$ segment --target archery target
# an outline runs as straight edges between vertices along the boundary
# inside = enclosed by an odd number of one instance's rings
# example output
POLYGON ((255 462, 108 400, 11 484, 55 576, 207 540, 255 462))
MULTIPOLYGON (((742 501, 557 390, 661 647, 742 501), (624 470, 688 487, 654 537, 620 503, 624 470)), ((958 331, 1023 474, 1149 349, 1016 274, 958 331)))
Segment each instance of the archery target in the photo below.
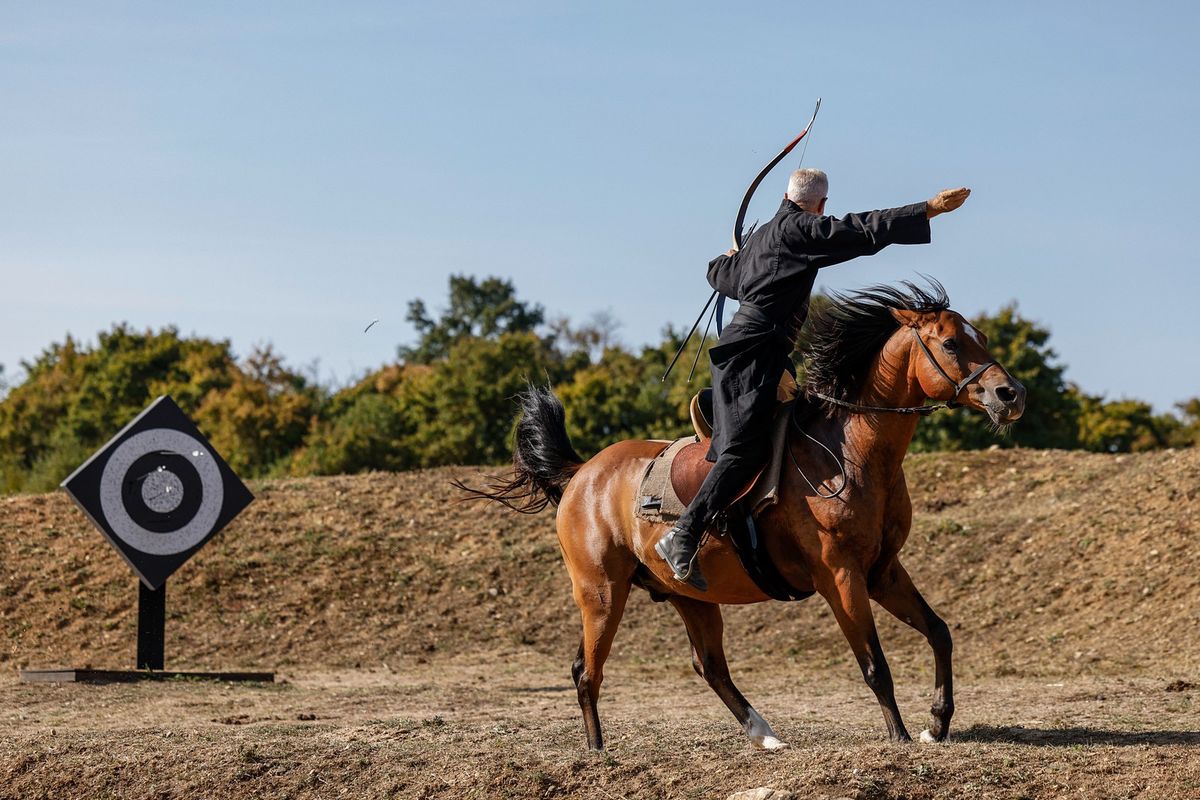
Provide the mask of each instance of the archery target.
POLYGON ((220 472, 210 453, 198 440, 177 430, 152 428, 125 440, 110 456, 101 476, 100 493, 102 511, 114 534, 136 550, 154 555, 171 555, 185 551, 201 543, 212 529, 220 513, 224 494, 220 472))
POLYGON ((64 489, 150 588, 156 589, 216 533, 229 524, 254 498, 200 431, 170 397, 160 397, 62 483, 64 489))

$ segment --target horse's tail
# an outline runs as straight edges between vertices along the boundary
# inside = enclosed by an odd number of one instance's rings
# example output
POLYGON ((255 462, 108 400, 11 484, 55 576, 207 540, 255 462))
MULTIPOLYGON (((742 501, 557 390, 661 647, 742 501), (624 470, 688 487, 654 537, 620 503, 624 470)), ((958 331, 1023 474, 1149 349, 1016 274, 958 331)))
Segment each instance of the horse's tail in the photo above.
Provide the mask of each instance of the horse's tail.
POLYGON ((492 500, 521 513, 538 513, 550 503, 559 504, 566 485, 584 461, 573 448, 566 429, 564 407, 548 385, 541 387, 530 383, 517 397, 520 413, 516 427, 512 470, 504 475, 488 476, 488 485, 482 489, 470 487, 457 480, 451 483, 468 494, 467 500, 492 500))

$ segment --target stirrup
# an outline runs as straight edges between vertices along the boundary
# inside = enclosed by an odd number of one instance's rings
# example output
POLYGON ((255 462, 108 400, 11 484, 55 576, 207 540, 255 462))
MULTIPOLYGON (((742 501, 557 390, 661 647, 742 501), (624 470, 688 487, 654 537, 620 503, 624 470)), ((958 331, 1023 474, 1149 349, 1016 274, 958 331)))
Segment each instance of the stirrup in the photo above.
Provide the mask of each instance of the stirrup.
POLYGON ((704 539, 704 535, 702 535, 686 565, 686 571, 681 573, 677 571, 669 556, 666 546, 666 541, 669 537, 673 542, 675 533, 684 530, 676 525, 666 534, 659 538, 654 547, 655 551, 671 569, 675 580, 688 585, 702 592, 707 591, 707 583, 699 571, 697 561, 704 539))

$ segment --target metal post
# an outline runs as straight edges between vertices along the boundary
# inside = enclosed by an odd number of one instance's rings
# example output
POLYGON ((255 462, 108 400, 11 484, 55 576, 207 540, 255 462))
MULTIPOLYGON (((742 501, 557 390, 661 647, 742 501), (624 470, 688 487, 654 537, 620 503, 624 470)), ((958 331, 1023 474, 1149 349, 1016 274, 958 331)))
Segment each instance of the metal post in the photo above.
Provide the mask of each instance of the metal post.
POLYGON ((164 663, 166 586, 165 582, 156 590, 149 589, 144 583, 139 580, 138 632, 137 651, 137 669, 163 670, 164 663))

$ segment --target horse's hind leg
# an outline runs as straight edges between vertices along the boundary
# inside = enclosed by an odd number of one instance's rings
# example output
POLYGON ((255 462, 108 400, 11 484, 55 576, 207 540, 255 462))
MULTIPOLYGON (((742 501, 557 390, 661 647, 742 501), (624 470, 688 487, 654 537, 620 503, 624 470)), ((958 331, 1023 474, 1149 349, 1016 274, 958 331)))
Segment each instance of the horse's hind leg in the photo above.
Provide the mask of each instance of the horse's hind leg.
POLYGON ((603 751, 603 740, 597 706, 604 666, 621 619, 631 586, 630 580, 614 581, 601 575, 592 580, 572 574, 575 600, 580 609, 583 627, 582 639, 572 672, 584 721, 589 748, 603 751))
POLYGON ((899 561, 895 560, 884 572, 877 586, 873 587, 872 595, 887 611, 925 636, 934 652, 935 664, 935 692, 931 711, 933 722, 931 728, 921 733, 921 742, 944 741, 948 735, 951 718, 954 712, 952 663, 952 638, 948 627, 926 602, 899 561))
POLYGON ((746 700, 731 679, 723 647, 723 622, 720 606, 678 596, 668 598, 685 623, 692 649, 693 668, 709 685, 730 710, 743 727, 754 746, 771 750, 783 748, 787 745, 778 739, 771 727, 746 700))

